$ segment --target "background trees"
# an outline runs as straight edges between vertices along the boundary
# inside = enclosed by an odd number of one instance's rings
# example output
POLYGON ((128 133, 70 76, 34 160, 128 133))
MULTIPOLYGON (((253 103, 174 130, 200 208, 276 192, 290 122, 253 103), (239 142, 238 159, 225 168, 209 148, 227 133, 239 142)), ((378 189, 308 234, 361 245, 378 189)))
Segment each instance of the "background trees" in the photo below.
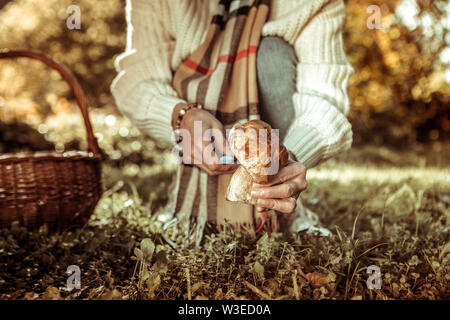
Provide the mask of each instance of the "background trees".
MULTIPOLYGON (((449 138, 450 126, 449 116, 450 78, 449 64, 450 60, 449 11, 448 0, 427 1, 401 0, 396 1, 364 0, 348 0, 347 5, 347 16, 344 36, 348 57, 356 71, 349 83, 349 93, 352 104, 350 118, 354 126, 355 144, 368 143, 402 145, 406 143, 443 141, 449 138), (371 4, 379 6, 381 14, 381 29, 368 29, 367 21, 371 14, 366 11, 371 4)), ((43 52, 68 66, 78 77, 89 96, 91 106, 102 107, 114 105, 108 88, 115 75, 113 60, 124 48, 126 37, 125 30, 124 1, 114 0, 89 1, 83 0, 75 2, 81 9, 81 30, 70 30, 66 27, 67 9, 74 2, 70 0, 2 0, 0 4, 0 47, 32 49, 43 52)), ((39 116, 61 111, 61 97, 71 98, 68 88, 57 76, 38 63, 26 61, 2 62, 0 67, 0 116, 4 122, 14 118, 39 123, 39 116)))

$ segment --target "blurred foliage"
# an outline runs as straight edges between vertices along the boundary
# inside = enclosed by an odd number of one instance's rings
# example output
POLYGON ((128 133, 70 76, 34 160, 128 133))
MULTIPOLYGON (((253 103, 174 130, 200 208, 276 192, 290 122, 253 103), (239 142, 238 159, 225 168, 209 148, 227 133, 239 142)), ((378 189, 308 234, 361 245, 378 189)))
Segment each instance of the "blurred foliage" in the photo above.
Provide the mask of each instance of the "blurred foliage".
POLYGON ((356 70, 349 83, 349 93, 352 104, 351 117, 356 134, 356 143, 361 142, 361 135, 365 138, 364 142, 386 143, 393 142, 413 142, 417 140, 425 142, 449 138, 450 128, 449 116, 450 106, 450 86, 445 80, 445 72, 449 73, 449 57, 445 64, 440 58, 445 50, 450 50, 449 20, 449 5, 447 0, 428 1, 420 0, 415 8, 414 1, 386 1, 362 0, 360 1, 347 1, 347 16, 344 36, 348 58, 356 70), (381 29, 369 29, 366 24, 373 12, 367 12, 367 8, 372 5, 378 5, 381 10, 381 29))
MULTIPOLYGON (((445 51, 449 55, 449 16, 447 0, 419 0, 414 12, 415 0, 392 0, 388 1, 372 0, 351 0, 347 3, 347 16, 344 35, 347 55, 356 72, 349 81, 349 93, 352 104, 351 118, 355 131, 355 143, 400 143, 420 141, 425 142, 448 139, 450 132, 449 108, 450 86, 445 81, 446 73, 449 78, 449 58, 439 59, 445 51), (381 29, 368 29, 367 22, 373 13, 366 10, 370 5, 378 5, 381 10, 381 29), (407 7, 409 11, 399 12, 398 6, 407 7)), ((76 75, 89 96, 91 105, 100 106, 113 103, 109 90, 109 86, 116 73, 113 64, 114 58, 123 51, 126 39, 124 9, 125 2, 120 0, 80 1, 66 0, 12 0, 0 10, 0 47, 23 48, 42 52, 67 65, 76 75), (81 30, 69 30, 66 25, 67 9, 73 3, 81 8, 81 30)), ((20 109, 15 115, 21 119, 40 112, 46 114, 54 109, 60 96, 71 97, 68 87, 55 72, 51 72, 38 62, 22 61, 7 62, 1 61, 0 66, 0 107, 5 105, 15 110, 20 109)), ((8 117, 0 111, 0 118, 8 117)))
MULTIPOLYGON (((120 0, 83 1, 63 0, 19 0, 8 3, 0 12, 0 48, 5 47, 13 49, 25 49, 41 52, 66 65, 77 77, 91 100, 91 104, 100 105, 109 99, 109 86, 115 75, 113 63, 115 56, 123 51, 126 35, 124 10, 125 2, 120 0), (79 5, 81 12, 81 30, 69 30, 65 23, 70 14, 66 11, 70 5, 79 5)), ((44 113, 50 111, 48 107, 55 100, 54 96, 70 96, 69 88, 60 78, 56 72, 49 72, 47 67, 39 62, 21 61, 15 61, 7 63, 0 62, 0 95, 5 98, 14 97, 32 98, 40 104, 44 113), (18 70, 16 66, 23 66, 18 70)))

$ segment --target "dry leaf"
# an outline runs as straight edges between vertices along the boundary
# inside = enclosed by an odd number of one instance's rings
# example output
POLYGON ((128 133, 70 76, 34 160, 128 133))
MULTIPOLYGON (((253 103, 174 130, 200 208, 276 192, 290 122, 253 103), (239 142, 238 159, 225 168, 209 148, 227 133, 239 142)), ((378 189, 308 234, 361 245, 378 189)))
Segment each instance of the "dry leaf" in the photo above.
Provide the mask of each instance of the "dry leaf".
POLYGON ((46 290, 41 297, 42 300, 60 300, 63 298, 61 298, 59 289, 53 286, 49 286, 46 290))
POLYGON ((257 260, 254 265, 254 270, 256 274, 257 274, 260 279, 264 279, 264 267, 265 266, 261 265, 257 260))
POLYGON ((218 288, 214 296, 214 299, 217 300, 222 300, 224 299, 224 295, 222 289, 220 288, 218 288))
POLYGON ((99 297, 97 298, 100 300, 120 300, 122 299, 122 295, 121 292, 116 289, 110 290, 111 289, 106 289, 106 291, 99 297))
POLYGON ((328 285, 329 281, 328 275, 316 272, 305 274, 301 268, 296 262, 295 257, 291 254, 290 261, 291 265, 293 265, 301 276, 311 283, 312 288, 319 288, 328 285))
POLYGON ((319 273, 317 272, 312 272, 314 273, 309 273, 304 276, 306 280, 308 280, 311 284, 313 288, 319 288, 328 285, 329 282, 328 275, 319 273))

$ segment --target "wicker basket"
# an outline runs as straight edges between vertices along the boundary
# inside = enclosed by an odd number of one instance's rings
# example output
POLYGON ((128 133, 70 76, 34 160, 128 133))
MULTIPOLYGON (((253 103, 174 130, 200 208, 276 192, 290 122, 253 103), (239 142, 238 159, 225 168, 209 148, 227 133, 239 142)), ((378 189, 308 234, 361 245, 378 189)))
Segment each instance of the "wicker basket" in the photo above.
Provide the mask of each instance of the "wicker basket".
POLYGON ((85 96, 79 83, 68 69, 45 56, 37 53, 26 51, 14 51, 3 49, 0 53, 0 59, 20 57, 25 57, 41 61, 48 66, 58 71, 71 87, 84 120, 87 133, 88 151, 71 151, 63 153, 51 152, 18 153, 0 155, 0 227, 10 227, 12 222, 16 221, 30 229, 46 224, 50 230, 60 230, 67 227, 82 225, 92 213, 102 193, 101 176, 101 154, 89 119, 86 100, 85 96))

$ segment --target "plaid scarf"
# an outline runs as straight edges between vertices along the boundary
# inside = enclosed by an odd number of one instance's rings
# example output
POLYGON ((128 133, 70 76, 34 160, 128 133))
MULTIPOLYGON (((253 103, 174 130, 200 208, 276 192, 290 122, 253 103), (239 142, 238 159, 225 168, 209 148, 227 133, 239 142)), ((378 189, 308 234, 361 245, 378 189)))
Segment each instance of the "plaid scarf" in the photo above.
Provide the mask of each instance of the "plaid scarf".
MULTIPOLYGON (((198 49, 191 54, 178 69, 174 75, 173 86, 180 97, 189 102, 201 104, 205 110, 209 111, 224 125, 225 129, 230 128, 238 121, 244 122, 255 119, 259 119, 256 65, 256 54, 261 36, 262 29, 267 19, 269 11, 269 0, 220 0, 218 12, 213 18, 205 39, 198 49)), ((185 245, 200 244, 206 222, 211 221, 219 227, 225 222, 232 225, 236 231, 243 231, 254 237, 255 231, 255 214, 253 205, 226 201, 225 194, 232 174, 210 176, 196 167, 181 164, 177 178, 175 214, 178 220, 187 228, 184 233, 185 245)))

